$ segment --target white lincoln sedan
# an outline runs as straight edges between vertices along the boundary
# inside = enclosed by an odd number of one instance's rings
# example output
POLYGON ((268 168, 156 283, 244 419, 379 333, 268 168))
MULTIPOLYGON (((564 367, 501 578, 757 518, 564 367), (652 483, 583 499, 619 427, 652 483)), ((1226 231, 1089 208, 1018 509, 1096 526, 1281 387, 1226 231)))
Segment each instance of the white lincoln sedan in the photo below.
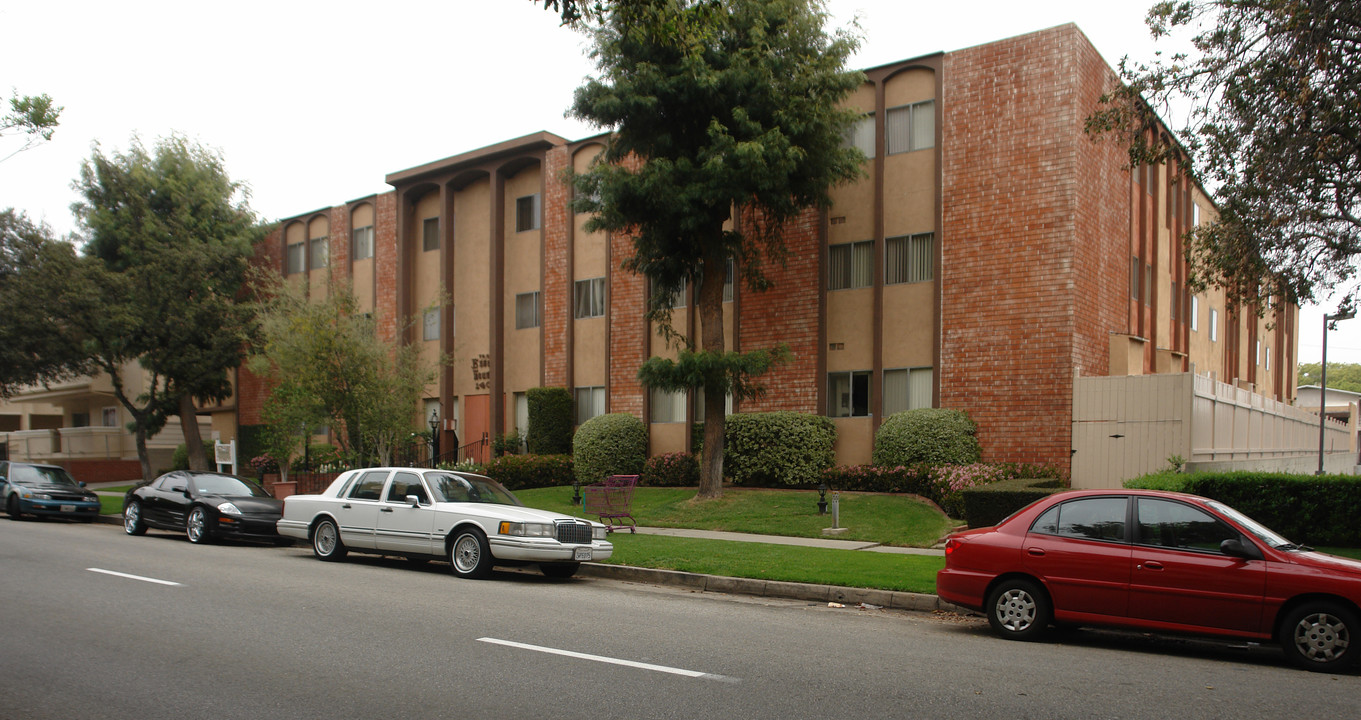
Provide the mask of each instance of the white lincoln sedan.
POLYGON ((494 566, 537 563, 546 576, 564 578, 574 575, 581 562, 603 560, 611 556, 614 547, 606 539, 606 527, 599 523, 523 506, 508 489, 488 477, 456 471, 397 467, 360 469, 344 472, 321 494, 286 497, 282 518, 277 524, 279 535, 310 541, 316 558, 331 561, 343 559, 349 551, 409 557, 418 560, 445 557, 458 577, 485 578, 494 566))

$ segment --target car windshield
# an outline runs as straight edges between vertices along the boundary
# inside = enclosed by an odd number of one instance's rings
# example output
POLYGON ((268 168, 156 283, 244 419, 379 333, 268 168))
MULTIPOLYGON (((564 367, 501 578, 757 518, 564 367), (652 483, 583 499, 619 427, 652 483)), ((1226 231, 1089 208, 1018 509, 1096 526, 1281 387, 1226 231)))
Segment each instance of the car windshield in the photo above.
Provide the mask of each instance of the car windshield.
POLYGON ((271 497, 266 491, 254 484, 230 475, 205 474, 193 476, 193 481, 199 493, 209 495, 236 496, 271 497))
POLYGON ((16 484, 29 486, 44 485, 61 485, 78 486, 77 482, 63 468, 55 467, 38 467, 22 465, 11 465, 9 481, 16 484))
POLYGON ((1233 508, 1222 503, 1211 500, 1208 505, 1236 522, 1245 530, 1275 549, 1298 549, 1298 546, 1256 521, 1233 508))
POLYGON ((495 481, 483 477, 458 475, 450 473, 428 474, 427 478, 438 501, 449 502, 471 502, 522 506, 521 502, 507 489, 495 481))

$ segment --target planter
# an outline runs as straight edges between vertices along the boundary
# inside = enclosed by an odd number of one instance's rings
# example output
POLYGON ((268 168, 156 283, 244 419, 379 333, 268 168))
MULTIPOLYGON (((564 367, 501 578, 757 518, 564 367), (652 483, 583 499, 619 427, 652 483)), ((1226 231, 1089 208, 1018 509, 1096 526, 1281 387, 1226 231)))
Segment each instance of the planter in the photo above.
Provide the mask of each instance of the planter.
POLYGON ((296 494, 297 488, 297 481, 289 481, 287 482, 278 482, 272 483, 269 487, 270 491, 276 499, 283 499, 292 495, 296 494))

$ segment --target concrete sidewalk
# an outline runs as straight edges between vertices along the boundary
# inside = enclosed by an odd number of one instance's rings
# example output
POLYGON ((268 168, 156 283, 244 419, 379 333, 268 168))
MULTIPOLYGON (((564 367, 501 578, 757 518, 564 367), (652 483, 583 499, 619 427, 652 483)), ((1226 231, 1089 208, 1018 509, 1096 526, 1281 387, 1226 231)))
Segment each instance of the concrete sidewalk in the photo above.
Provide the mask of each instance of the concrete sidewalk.
MULTIPOLYGON (((943 556, 943 550, 934 548, 917 548, 886 546, 878 543, 863 541, 767 535, 704 530, 640 527, 636 528, 638 534, 733 541, 834 549, 859 550, 882 553, 943 556)), ((620 535, 625 531, 615 530, 620 535)))

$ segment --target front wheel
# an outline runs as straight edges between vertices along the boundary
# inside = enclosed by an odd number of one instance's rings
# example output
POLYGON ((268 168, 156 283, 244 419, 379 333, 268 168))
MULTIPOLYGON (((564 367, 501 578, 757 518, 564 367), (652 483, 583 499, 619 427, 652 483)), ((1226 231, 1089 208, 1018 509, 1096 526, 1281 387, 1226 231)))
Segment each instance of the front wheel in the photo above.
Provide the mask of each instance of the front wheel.
POLYGON ((461 578, 478 579, 486 578, 492 570, 492 560, 487 539, 480 530, 474 528, 460 530, 450 546, 449 556, 453 573, 461 578))
POLYGON ((196 506, 191 509, 186 521, 186 534, 189 541, 196 544, 204 544, 210 540, 209 522, 206 511, 202 506, 196 506))
POLYGON ((348 552, 341 539, 336 523, 328 518, 320 521, 313 532, 312 545, 315 557, 324 561, 337 561, 343 559, 348 552))
POLYGON ((143 535, 148 531, 141 512, 141 506, 140 502, 136 500, 132 500, 125 506, 123 515, 125 532, 129 535, 143 535))
POLYGON ((1288 659, 1297 666, 1307 670, 1323 672, 1338 672, 1357 660, 1358 651, 1356 643, 1360 638, 1352 638, 1352 632, 1361 632, 1361 622, 1353 611, 1338 603, 1323 601, 1304 604, 1289 613, 1282 622, 1279 635, 1283 650, 1288 659))
POLYGON ((18 520, 22 519, 22 514, 19 508, 18 499, 16 495, 10 495, 7 502, 6 507, 7 512, 11 520, 18 520))
POLYGON ((990 625, 997 634, 1008 639, 1029 641, 1038 639, 1045 633, 1051 618, 1051 609, 1045 592, 1033 581, 1019 578, 1004 581, 997 586, 989 596, 986 607, 990 625))

